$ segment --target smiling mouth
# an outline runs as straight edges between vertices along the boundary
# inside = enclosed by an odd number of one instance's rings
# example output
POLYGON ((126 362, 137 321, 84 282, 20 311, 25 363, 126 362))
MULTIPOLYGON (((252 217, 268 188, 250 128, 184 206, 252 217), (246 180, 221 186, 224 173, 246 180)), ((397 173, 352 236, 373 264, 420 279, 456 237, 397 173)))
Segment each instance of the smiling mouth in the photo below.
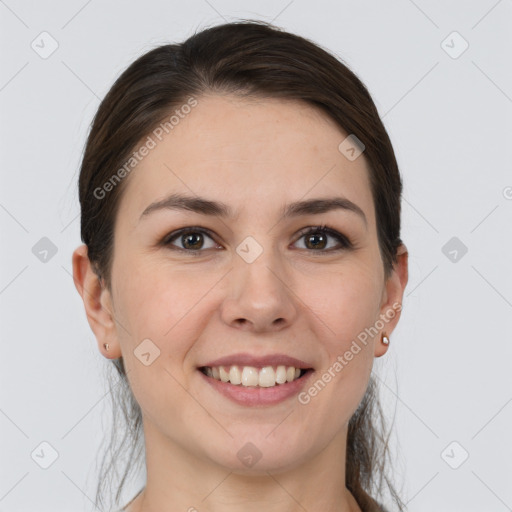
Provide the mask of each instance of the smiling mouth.
POLYGON ((283 365, 275 366, 267 366, 260 368, 245 366, 243 367, 234 365, 230 366, 209 367, 205 366, 198 368, 204 375, 220 382, 229 383, 236 386, 245 387, 258 387, 265 388, 281 386, 302 378, 309 373, 313 372, 313 368, 303 369, 283 365))

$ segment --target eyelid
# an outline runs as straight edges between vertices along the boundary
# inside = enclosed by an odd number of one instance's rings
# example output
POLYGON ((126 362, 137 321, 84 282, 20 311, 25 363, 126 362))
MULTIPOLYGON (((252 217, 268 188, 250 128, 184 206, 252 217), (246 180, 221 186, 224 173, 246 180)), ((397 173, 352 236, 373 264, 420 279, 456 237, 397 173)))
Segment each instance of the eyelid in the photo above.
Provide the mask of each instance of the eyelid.
POLYGON ((352 242, 347 236, 340 232, 336 229, 325 224, 320 224, 322 225, 310 226, 302 229, 299 233, 296 241, 308 234, 318 232, 324 232, 328 235, 336 239, 340 243, 341 247, 337 249, 319 250, 318 251, 310 250, 307 252, 328 253, 335 252, 339 250, 347 249, 351 249, 354 247, 352 242))
POLYGON ((171 240, 178 238, 182 235, 191 232, 204 234, 210 237, 216 244, 216 235, 211 231, 207 228, 196 226, 188 226, 174 231, 164 236, 160 243, 162 245, 166 247, 171 246, 173 250, 190 253, 197 253, 204 252, 204 249, 194 250, 188 249, 184 249, 172 245, 171 240))
MULTIPOLYGON (((317 250, 299 249, 312 253, 327 254, 344 250, 354 249, 354 245, 348 237, 336 229, 325 224, 303 227, 298 233, 295 239, 294 243, 306 235, 318 232, 324 232, 328 235, 336 239, 341 246, 337 248, 324 250, 317 250)), ((211 238, 216 243, 220 246, 216 240, 216 236, 210 229, 197 226, 188 226, 174 231, 164 236, 160 244, 166 247, 170 247, 174 250, 191 254, 198 254, 207 250, 203 249, 185 249, 172 245, 170 241, 177 238, 181 235, 191 232, 195 232, 204 234, 211 238)))

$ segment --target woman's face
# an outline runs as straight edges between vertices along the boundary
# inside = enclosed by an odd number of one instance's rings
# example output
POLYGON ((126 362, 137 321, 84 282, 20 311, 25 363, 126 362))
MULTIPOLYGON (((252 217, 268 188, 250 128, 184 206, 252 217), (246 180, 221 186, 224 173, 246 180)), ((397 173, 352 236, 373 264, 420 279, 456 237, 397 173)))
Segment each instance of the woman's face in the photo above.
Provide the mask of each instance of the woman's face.
MULTIPOLYGON (((110 357, 123 357, 130 385, 143 411, 146 436, 204 461, 239 471, 285 470, 314 457, 337 439, 345 439, 347 424, 365 393, 374 358, 383 355, 387 347, 381 343, 381 331, 390 334, 397 322, 406 276, 405 264, 386 281, 378 244, 375 214, 364 153, 354 160, 338 148, 347 135, 322 112, 301 102, 270 99, 246 100, 228 96, 197 97, 198 104, 160 140, 151 134, 156 144, 130 173, 117 213, 112 268, 112 291, 103 290, 100 297, 104 310, 112 311, 116 321, 95 330, 100 346, 108 340, 110 357), (294 357, 314 370, 294 384, 277 384, 273 387, 236 387, 234 399, 218 391, 235 385, 214 381, 198 369, 218 359, 242 354, 270 358, 263 366, 282 366, 276 355, 294 357), (215 208, 183 209, 164 201, 172 195, 185 196, 200 206, 199 198, 227 206, 227 215, 219 215, 215 208), (297 208, 283 215, 290 205, 314 200, 342 199, 338 207, 297 208), (333 230, 306 234, 307 229, 324 224, 333 230), (276 394, 293 386, 292 394, 277 401, 276 394), (251 455, 259 460, 252 470, 251 455)), ((245 376, 259 375, 248 368, 245 376)))

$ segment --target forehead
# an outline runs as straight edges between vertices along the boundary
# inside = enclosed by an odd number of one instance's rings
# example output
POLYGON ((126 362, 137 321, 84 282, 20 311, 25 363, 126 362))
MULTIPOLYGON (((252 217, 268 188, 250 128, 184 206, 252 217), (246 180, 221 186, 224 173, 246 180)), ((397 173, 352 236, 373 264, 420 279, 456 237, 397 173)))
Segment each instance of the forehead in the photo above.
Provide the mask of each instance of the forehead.
POLYGON ((301 101, 270 98, 243 98, 213 95, 196 97, 197 105, 175 120, 174 124, 149 134, 152 147, 133 169, 128 177, 120 207, 126 215, 141 214, 148 204, 177 191, 214 198, 230 203, 237 212, 253 207, 278 209, 282 204, 311 196, 319 197, 336 193, 356 202, 372 218, 373 208, 366 161, 363 155, 351 162, 337 148, 348 135, 326 113, 301 101))

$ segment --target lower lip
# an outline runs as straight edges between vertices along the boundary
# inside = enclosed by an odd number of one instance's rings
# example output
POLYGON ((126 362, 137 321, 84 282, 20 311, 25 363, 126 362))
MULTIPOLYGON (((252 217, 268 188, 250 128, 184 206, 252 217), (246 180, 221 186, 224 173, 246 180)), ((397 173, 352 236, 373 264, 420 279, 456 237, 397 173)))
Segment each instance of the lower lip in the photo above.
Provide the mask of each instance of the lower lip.
POLYGON ((252 406, 264 405, 263 406, 276 404, 282 402, 299 393, 315 371, 309 370, 300 378, 296 380, 282 384, 277 384, 272 387, 248 387, 241 385, 234 385, 228 382, 222 382, 206 375, 199 370, 198 371, 205 381, 217 391, 233 401, 241 405, 252 406))

